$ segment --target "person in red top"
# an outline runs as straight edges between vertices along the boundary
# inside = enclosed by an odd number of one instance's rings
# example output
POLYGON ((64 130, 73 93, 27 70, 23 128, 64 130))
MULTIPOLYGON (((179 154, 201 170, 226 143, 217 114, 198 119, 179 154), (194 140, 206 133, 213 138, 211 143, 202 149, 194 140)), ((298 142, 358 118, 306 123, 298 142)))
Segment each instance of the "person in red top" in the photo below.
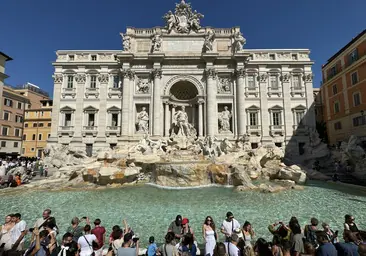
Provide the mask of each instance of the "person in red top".
POLYGON ((98 241, 98 244, 94 244, 93 242, 93 247, 95 254, 95 256, 102 256, 103 249, 105 238, 106 229, 102 226, 101 225, 101 221, 100 219, 96 219, 94 222, 95 228, 91 230, 91 233, 95 235, 98 241))

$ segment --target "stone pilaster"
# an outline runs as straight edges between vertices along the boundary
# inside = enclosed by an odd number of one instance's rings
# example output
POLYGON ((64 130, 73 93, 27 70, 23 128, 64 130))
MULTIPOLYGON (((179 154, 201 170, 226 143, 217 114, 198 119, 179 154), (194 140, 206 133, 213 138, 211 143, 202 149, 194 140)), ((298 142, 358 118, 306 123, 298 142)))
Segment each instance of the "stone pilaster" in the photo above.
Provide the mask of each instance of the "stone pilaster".
POLYGON ((99 105, 98 122, 98 134, 96 140, 96 147, 101 148, 105 148, 107 147, 106 140, 106 126, 108 125, 107 112, 107 99, 108 89, 109 75, 107 74, 100 74, 98 78, 99 86, 99 95, 100 101, 99 105))
POLYGON ((304 86, 306 91, 306 95, 307 111, 305 114, 305 121, 307 125, 311 128, 315 128, 316 127, 315 114, 314 110, 315 106, 314 105, 313 86, 313 74, 311 73, 306 73, 303 78, 304 82, 304 86))
POLYGON ((136 85, 134 84, 135 78, 135 72, 131 70, 129 73, 129 101, 128 99, 129 105, 129 121, 130 119, 128 130, 128 136, 131 137, 134 135, 135 131, 135 122, 134 124, 135 116, 136 112, 134 111, 136 108, 134 104, 134 99, 133 101, 135 89, 134 86, 136 85))
POLYGON ((203 137, 203 128, 204 124, 203 119, 203 103, 204 103, 203 101, 199 101, 198 104, 198 137, 203 137))
POLYGON ((239 68, 236 73, 237 81, 237 88, 236 92, 237 100, 237 113, 236 115, 238 127, 238 135, 239 137, 243 136, 246 132, 246 120, 245 113, 246 115, 244 100, 245 102, 245 80, 244 82, 245 74, 245 69, 243 68, 239 68))
POLYGON ((161 84, 162 72, 160 68, 156 68, 152 70, 152 75, 154 80, 153 97, 153 135, 156 136, 160 136, 162 135, 162 131, 160 126, 161 122, 161 104, 162 106, 161 97, 161 91, 160 93, 161 88, 161 84))
POLYGON ((261 72, 257 78, 259 86, 260 97, 261 107, 261 122, 262 138, 262 142, 263 144, 267 144, 271 142, 273 140, 270 136, 270 124, 271 126, 270 118, 270 114, 268 110, 267 87, 268 81, 268 77, 267 73, 262 73, 261 72))
POLYGON ((165 108, 165 130, 164 135, 165 137, 169 137, 170 121, 170 117, 169 104, 168 102, 164 102, 165 108))
POLYGON ((122 83, 123 88, 122 105, 122 116, 121 121, 122 119, 121 130, 121 135, 124 136, 128 136, 129 132, 129 122, 130 124, 129 115, 129 111, 130 113, 129 106, 130 84, 130 78, 132 71, 129 69, 124 69, 123 71, 122 69, 123 85, 122 83))
POLYGON ((207 100, 207 115, 206 113, 207 121, 207 132, 206 132, 208 136, 214 136, 218 131, 217 107, 216 97, 217 91, 217 87, 216 83, 217 73, 215 69, 213 68, 207 68, 206 71, 207 84, 206 88, 207 100))
POLYGON ((292 120, 294 120, 293 113, 291 105, 291 89, 290 78, 290 74, 286 72, 282 71, 281 79, 280 79, 282 84, 281 87, 283 91, 283 98, 284 118, 283 123, 285 130, 285 141, 286 145, 288 144, 291 139, 293 135, 293 129, 295 122, 292 120))
POLYGON ((77 148, 82 149, 83 145, 82 144, 82 130, 84 125, 83 120, 84 122, 84 116, 83 112, 84 106, 85 88, 86 84, 86 75, 84 74, 78 74, 75 76, 76 86, 76 107, 74 119, 74 125, 73 125, 75 130, 73 138, 70 143, 75 145, 72 145, 77 148))
POLYGON ((60 124, 60 101, 63 85, 63 84, 67 82, 67 78, 63 76, 65 75, 60 74, 56 74, 53 76, 54 80, 54 95, 57 97, 54 97, 52 110, 51 133, 49 140, 48 138, 48 143, 57 144, 58 142, 58 131, 60 124))

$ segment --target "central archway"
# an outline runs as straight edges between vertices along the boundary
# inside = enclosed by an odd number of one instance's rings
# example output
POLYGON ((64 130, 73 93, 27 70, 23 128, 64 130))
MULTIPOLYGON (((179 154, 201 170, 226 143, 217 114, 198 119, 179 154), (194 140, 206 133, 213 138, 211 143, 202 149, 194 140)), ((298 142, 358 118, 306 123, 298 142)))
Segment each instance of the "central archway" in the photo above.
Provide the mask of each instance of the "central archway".
POLYGON ((170 92, 177 100, 181 100, 183 101, 187 100, 191 100, 197 97, 198 93, 199 94, 196 86, 190 82, 188 81, 178 81, 177 83, 173 84, 171 88, 170 87, 170 92))

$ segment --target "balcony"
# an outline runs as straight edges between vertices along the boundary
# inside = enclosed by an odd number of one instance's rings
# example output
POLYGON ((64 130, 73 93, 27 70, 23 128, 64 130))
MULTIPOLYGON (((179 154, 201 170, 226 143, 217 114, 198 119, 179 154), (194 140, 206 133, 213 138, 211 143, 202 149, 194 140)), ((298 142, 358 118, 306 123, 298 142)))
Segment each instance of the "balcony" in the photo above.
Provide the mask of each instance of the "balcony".
POLYGON ((109 98, 112 98, 112 96, 118 96, 118 98, 121 98, 122 96, 122 88, 118 88, 112 87, 113 88, 109 88, 108 95, 109 98))
POLYGON ((309 135, 309 131, 308 126, 304 125, 300 125, 302 124, 298 125, 293 125, 293 134, 299 136, 307 136, 309 135))
POLYGON ((251 87, 245 87, 245 96, 248 97, 250 95, 255 95, 255 97, 258 97, 259 93, 259 87, 253 87, 249 86, 251 87))
POLYGON ((76 88, 63 88, 62 97, 65 98, 67 96, 72 96, 70 97, 75 98, 76 94, 76 88))
POLYGON ((305 97, 305 87, 304 87, 294 86, 296 87, 291 87, 291 89, 290 93, 293 98, 296 95, 300 95, 301 97, 305 97))
POLYGON ((95 137, 97 135, 98 131, 98 126, 83 126, 83 128, 82 135, 84 136, 89 135, 93 135, 95 137))
POLYGON ((278 136, 283 136, 284 134, 284 125, 271 125, 270 128, 270 135, 273 136, 280 135, 278 136))
POLYGON ((111 135, 116 135, 118 137, 120 136, 121 128, 120 126, 107 126, 106 132, 106 136, 109 137, 111 135))
POLYGON ((260 136, 261 134, 261 126, 259 125, 248 125, 246 126, 247 134, 252 135, 260 136))
POLYGON ((273 95, 278 95, 278 97, 282 97, 282 88, 278 86, 271 86, 273 87, 268 87, 268 96, 271 97, 273 95))
POLYGON ((88 87, 90 88, 86 88, 85 97, 88 98, 90 97, 88 96, 95 96, 95 98, 98 98, 99 96, 99 88, 92 88, 88 87))
POLYGON ((59 126, 58 135, 60 137, 64 136, 65 135, 70 136, 68 137, 72 137, 74 133, 74 126, 59 126))

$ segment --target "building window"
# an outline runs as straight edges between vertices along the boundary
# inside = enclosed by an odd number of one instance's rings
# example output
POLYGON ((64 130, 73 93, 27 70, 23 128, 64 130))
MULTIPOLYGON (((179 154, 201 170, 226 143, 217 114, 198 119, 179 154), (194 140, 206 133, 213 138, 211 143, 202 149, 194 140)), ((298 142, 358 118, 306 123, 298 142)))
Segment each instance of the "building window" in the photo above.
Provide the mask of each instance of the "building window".
POLYGON ((42 118, 44 115, 44 111, 41 111, 40 113, 42 118))
POLYGON ((34 134, 33 133, 32 138, 33 141, 36 140, 36 134, 34 134))
POLYGON ((331 67, 329 74, 330 77, 332 77, 336 75, 336 66, 332 66, 334 67, 331 67))
POLYGON ((251 89, 255 89, 255 82, 254 75, 251 75, 247 77, 248 84, 248 88, 251 89))
POLYGON ((280 126, 282 125, 281 116, 281 112, 273 112, 272 115, 272 124, 275 126, 280 126))
POLYGON ((89 113, 88 116, 88 126, 91 127, 95 125, 95 114, 93 113, 89 113))
POLYGON ((26 138, 26 134, 23 134, 23 139, 25 142, 26 138))
POLYGON ((13 101, 9 99, 5 98, 4 101, 4 105, 10 107, 14 106, 13 105, 13 101))
POLYGON ((251 148, 254 149, 258 148, 258 143, 251 143, 251 148))
POLYGON ((35 148, 31 148, 31 152, 34 152, 35 150, 35 148))
POLYGON ((95 55, 91 55, 91 59, 92 61, 96 61, 97 60, 97 56, 95 55))
POLYGON ((258 113, 256 112, 250 112, 249 115, 249 120, 250 126, 257 126, 258 124, 258 113))
POLYGON ((70 113, 66 113, 65 116, 65 121, 64 126, 71 126, 71 118, 72 114, 70 113))
POLYGON ((69 59, 70 61, 74 61, 74 55, 69 55, 69 59))
POLYGON ((115 75, 113 78, 113 88, 119 88, 119 80, 120 80, 118 75, 115 75))
POLYGON ((51 127, 52 124, 50 123, 49 122, 47 126, 50 127, 51 127))
POLYGON ((278 142, 280 143, 275 143, 275 146, 281 148, 282 147, 282 143, 278 142))
POLYGON ((117 55, 114 55, 114 60, 117 61, 118 59, 117 55))
POLYGON ((28 123, 25 123, 24 126, 26 129, 28 127, 28 123))
POLYGON ((303 122, 304 117, 305 113, 305 111, 296 111, 295 114, 295 119, 296 125, 301 125, 303 122))
POLYGON ((14 129, 14 135, 15 137, 19 137, 20 135, 20 129, 16 129, 18 128, 14 129))
POLYGON ((19 144, 18 142, 14 142, 13 146, 14 148, 18 148, 19 144))
POLYGON ((341 122, 339 121, 335 123, 334 124, 334 129, 337 130, 341 130, 342 128, 341 122))
POLYGON ((359 73, 355 72, 351 74, 351 81, 352 85, 354 85, 358 83, 358 74, 359 73))
POLYGON ((47 138, 50 138, 50 135, 52 134, 48 134, 47 138))
POLYGON ((9 128, 7 127, 2 127, 2 136, 7 136, 8 134, 8 132, 9 128))
POLYGON ((275 54, 269 54, 270 61, 271 60, 275 60, 275 54))
POLYGON ((356 92, 358 93, 354 93, 353 96, 354 106, 357 106, 361 104, 361 100, 360 93, 356 92))
POLYGON ((36 127, 38 126, 37 123, 32 123, 34 124, 31 126, 36 127))
POLYGON ((298 58, 297 59, 297 54, 292 54, 292 60, 297 60, 298 58))
POLYGON ((38 126, 39 127, 43 127, 45 125, 43 123, 39 123, 38 126))
POLYGON ((10 119, 10 113, 5 111, 3 113, 3 119, 7 121, 11 120, 10 119))
POLYGON ((23 123, 23 117, 18 115, 16 115, 16 122, 21 123, 23 123))
POLYGON ((301 89, 300 78, 300 76, 298 75, 294 75, 292 78, 293 85, 294 89, 301 89))
POLYGON ((67 81, 67 88, 73 88, 73 80, 74 80, 72 75, 69 75, 67 81))
POLYGON ((340 109, 339 104, 339 102, 335 102, 334 105, 334 113, 339 113, 340 109))
POLYGON ((278 88, 278 81, 277 76, 272 75, 270 78, 271 89, 273 89, 277 90, 278 88))
POLYGON ((96 88, 96 84, 97 78, 95 75, 91 75, 93 76, 90 76, 90 88, 96 88))
POLYGON ((1 147, 6 147, 6 141, 1 141, 1 147))
POLYGON ((42 139, 42 134, 38 134, 38 140, 41 141, 42 139))
POLYGON ((349 54, 349 65, 350 65, 356 61, 358 60, 358 50, 357 48, 353 50, 351 54, 349 54))
POLYGON ((336 95, 338 93, 337 84, 334 84, 332 88, 333 92, 333 95, 336 95))
POLYGON ((112 127, 116 127, 118 123, 118 114, 116 113, 112 113, 112 124, 111 122, 112 126, 112 127))
POLYGON ((361 126, 366 124, 366 116, 359 116, 354 118, 353 119, 353 125, 354 127, 361 126))
POLYGON ((17 108, 20 109, 22 109, 22 103, 20 102, 17 103, 17 108))

